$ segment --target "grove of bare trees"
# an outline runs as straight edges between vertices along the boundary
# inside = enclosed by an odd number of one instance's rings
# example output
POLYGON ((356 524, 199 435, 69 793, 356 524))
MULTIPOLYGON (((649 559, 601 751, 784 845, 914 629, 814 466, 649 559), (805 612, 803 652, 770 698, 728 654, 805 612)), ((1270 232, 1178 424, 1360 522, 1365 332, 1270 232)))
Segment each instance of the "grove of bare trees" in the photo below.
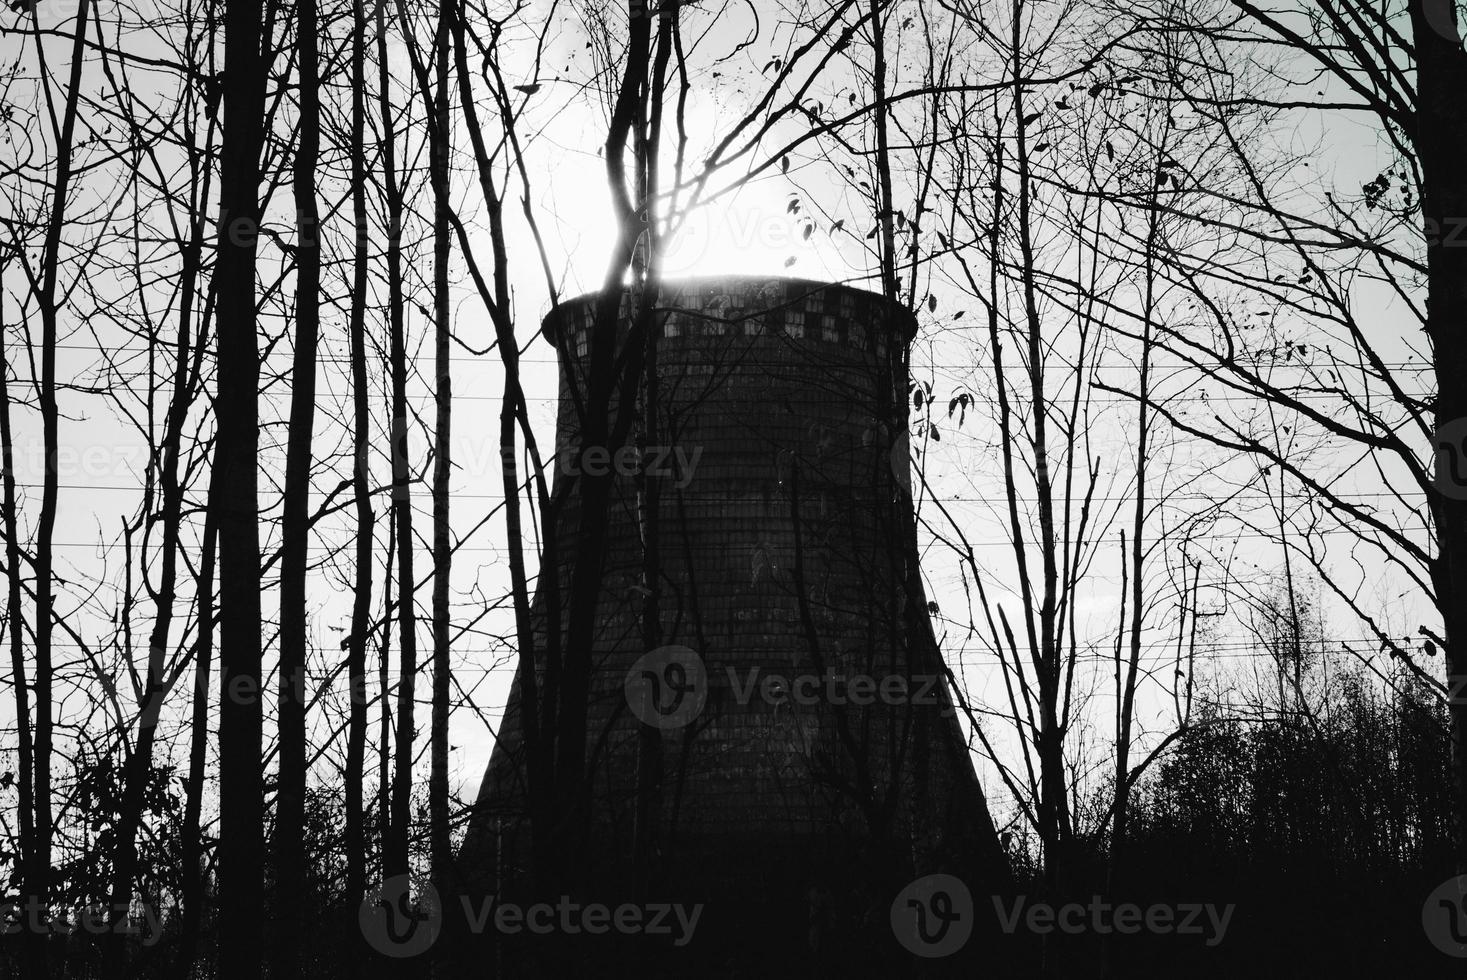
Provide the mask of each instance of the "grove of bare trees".
MULTIPOLYGON (((538 0, 16 0, 0 13, 0 401, 7 670, 0 672, 0 976, 46 978, 529 975, 523 962, 474 946, 476 881, 460 856, 491 750, 516 725, 535 894, 578 896, 599 856, 594 809, 609 526, 623 502, 614 472, 581 467, 572 502, 556 477, 558 399, 577 422, 572 458, 673 444, 658 284, 686 273, 793 275, 863 287, 913 315, 918 334, 891 362, 911 385, 869 428, 891 442, 901 495, 871 505, 918 543, 921 562, 898 560, 898 649, 933 644, 980 792, 963 820, 1003 872, 921 912, 981 923, 963 954, 898 951, 909 975, 1093 976, 1427 974, 1467 947, 1467 553, 1467 53, 1453 0, 1097 0, 538 0), (1007 902, 1234 910, 1210 938, 1149 924, 1134 931, 1002 923, 1007 902), (594 292, 586 344, 541 322, 567 298, 594 292)), ((643 470, 634 485, 639 568, 624 590, 645 649, 662 648, 684 600, 657 530, 687 515, 643 470)), ((875 888, 833 953, 812 890, 808 944, 768 950, 767 976, 811 976, 853 961, 890 973, 894 891, 875 888)), ((677 827, 657 827, 665 735, 642 724, 629 859, 638 901, 662 901, 650 872, 677 827)), ((836 788, 862 803, 873 839, 900 822, 851 732, 840 733, 861 778, 836 788)), ((819 654, 813 582, 794 564, 800 631, 819 654)), ((707 929, 723 947, 698 960, 747 963, 761 943, 707 929)), ((656 943, 640 975, 679 976, 679 946, 656 943)), ((605 964, 592 941, 575 946, 579 975, 622 975, 605 964)))

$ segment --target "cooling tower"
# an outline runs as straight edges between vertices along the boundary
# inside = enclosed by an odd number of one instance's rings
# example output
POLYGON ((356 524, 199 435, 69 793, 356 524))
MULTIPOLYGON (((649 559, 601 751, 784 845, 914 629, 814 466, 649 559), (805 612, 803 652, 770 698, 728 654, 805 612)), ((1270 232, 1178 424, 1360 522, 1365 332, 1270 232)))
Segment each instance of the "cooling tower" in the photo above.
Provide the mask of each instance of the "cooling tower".
MULTIPOLYGON (((1004 860, 973 769, 921 591, 905 438, 909 397, 904 353, 916 327, 911 313, 861 289, 794 279, 723 277, 664 283, 655 301, 656 379, 652 432, 639 420, 630 438, 639 451, 585 453, 573 383, 583 391, 596 294, 563 302, 543 324, 562 355, 554 493, 564 498, 545 530, 556 537, 556 567, 544 569, 533 607, 536 649, 545 650, 552 622, 561 630, 581 526, 579 471, 608 465, 616 475, 608 513, 588 715, 587 889, 620 898, 635 894, 707 903, 699 934, 706 956, 754 970, 760 957, 856 955, 889 945, 888 909, 893 891, 922 874, 953 872, 978 889, 1005 876, 1004 860), (646 643, 648 592, 656 592, 655 648, 646 643), (645 583, 645 543, 656 549, 657 582, 645 583), (545 576, 556 574, 561 613, 553 616, 545 576), (644 491, 655 485, 656 507, 648 508, 644 491)), ((522 686, 516 681, 460 856, 466 876, 480 893, 513 894, 534 879, 527 812, 522 686)), ((537 691, 548 683, 543 662, 537 668, 537 691)), ((624 340, 630 297, 622 296, 624 340)))

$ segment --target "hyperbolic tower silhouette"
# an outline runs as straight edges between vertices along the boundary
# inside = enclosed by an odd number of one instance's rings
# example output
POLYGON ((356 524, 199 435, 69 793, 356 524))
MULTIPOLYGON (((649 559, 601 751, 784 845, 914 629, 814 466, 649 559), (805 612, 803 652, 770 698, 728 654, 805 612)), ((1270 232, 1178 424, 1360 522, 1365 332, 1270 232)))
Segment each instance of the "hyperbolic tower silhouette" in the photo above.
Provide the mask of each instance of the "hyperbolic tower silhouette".
MULTIPOLYGON (((722 277, 663 283, 656 298, 656 443, 643 453, 586 453, 570 383, 583 384, 597 293, 563 302, 546 317, 543 328, 561 352, 555 493, 567 495, 546 532, 557 536, 560 568, 545 569, 533 603, 536 649, 543 651, 552 620, 544 576, 556 573, 564 606, 579 526, 577 472, 596 464, 615 468, 595 637, 587 739, 590 764, 587 877, 602 894, 643 892, 710 904, 701 931, 735 946, 756 927, 760 948, 798 949, 856 941, 885 929, 892 889, 926 873, 951 871, 979 885, 1005 876, 1005 863, 968 752, 921 588, 906 443, 909 392, 905 353, 916 326, 911 313, 864 289, 785 278, 722 277), (650 659, 644 637, 644 542, 656 542, 658 646, 650 659), (637 454, 659 493, 654 514, 639 496, 637 454)), ((532 878, 526 797, 521 684, 516 680, 460 857, 468 878, 481 890, 511 895, 532 878)), ((621 338, 632 300, 623 294, 621 338)), ((640 421, 631 440, 648 441, 640 421)))

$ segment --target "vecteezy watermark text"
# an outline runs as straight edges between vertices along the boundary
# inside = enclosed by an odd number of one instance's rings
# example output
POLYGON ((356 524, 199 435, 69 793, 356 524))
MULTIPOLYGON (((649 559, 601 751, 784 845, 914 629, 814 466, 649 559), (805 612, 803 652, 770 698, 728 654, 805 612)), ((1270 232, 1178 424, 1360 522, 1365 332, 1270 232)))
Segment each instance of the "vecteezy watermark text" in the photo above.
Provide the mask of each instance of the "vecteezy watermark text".
MULTIPOLYGON (((1203 936, 1206 947, 1214 947, 1223 942, 1236 907, 1231 903, 1221 906, 1211 903, 1157 903, 1145 906, 1126 902, 1112 904, 1096 894, 1087 903, 1071 902, 1057 906, 1020 897, 1009 900, 993 895, 991 899, 1000 930, 1011 935, 1022 930, 1039 935, 1057 932, 1074 935, 1083 933, 1131 935, 1143 932, 1154 935, 1203 936)), ((896 939, 913 954, 930 959, 952 955, 964 946, 972 934, 976 917, 972 895, 963 881, 949 874, 931 874, 915 880, 896 895, 891 907, 891 926, 896 939)), ((1426 912, 1435 912, 1436 904, 1429 898, 1426 912)), ((1429 931, 1436 920, 1424 918, 1429 931)))
POLYGON ((554 905, 544 902, 523 906, 506 902, 498 902, 492 897, 480 902, 477 911, 466 898, 462 902, 472 932, 479 933, 486 931, 491 920, 495 931, 510 935, 525 932, 538 935, 555 933, 600 935, 612 932, 629 935, 668 936, 675 947, 683 947, 692 940, 704 908, 702 904, 687 906, 680 903, 625 903, 613 906, 595 902, 580 904, 563 895, 554 905))
POLYGON ((34 903, 0 902, 0 935, 13 935, 24 932, 65 936, 81 933, 97 936, 108 934, 139 937, 143 947, 152 947, 162 938, 161 917, 151 905, 144 902, 136 916, 130 906, 93 905, 82 908, 73 916, 63 912, 55 913, 42 909, 34 903))
POLYGON ((1004 900, 996 896, 992 899, 1001 929, 1010 935, 1022 928, 1034 934, 1046 934, 1056 931, 1072 935, 1090 932, 1102 935, 1114 933, 1124 935, 1145 932, 1149 934, 1206 935, 1205 945, 1212 948, 1222 942, 1235 909, 1233 902, 1220 907, 1211 903, 1154 904, 1143 907, 1133 903, 1112 904, 1095 895, 1085 905, 1075 901, 1057 906, 1042 902, 1029 903, 1025 897, 1016 898, 1005 907, 1004 900))
POLYGON ((644 449, 633 445, 620 446, 615 452, 603 446, 589 446, 581 448, 565 447, 557 453, 558 468, 563 475, 601 477, 613 474, 628 477, 644 474, 651 477, 666 477, 674 479, 674 486, 680 489, 690 484, 704 451, 704 447, 694 447, 690 453, 681 446, 649 446, 644 449))
MULTIPOLYGON (((942 675, 888 673, 879 676, 829 668, 819 673, 798 673, 791 675, 764 671, 757 666, 740 669, 727 664, 723 669, 733 702, 746 706, 758 698, 771 705, 797 704, 805 707, 824 703, 835 707, 880 705, 941 707, 942 716, 950 716, 955 708, 940 698, 942 675)), ((662 646, 640 657, 628 670, 624 683, 625 695, 633 715, 646 725, 665 730, 681 729, 699 716, 707 702, 710 687, 708 666, 696 652, 686 646, 662 646)))
MULTIPOLYGON (((875 704, 936 706, 940 703, 937 696, 941 679, 937 674, 906 676, 894 673, 878 677, 867 674, 827 670, 820 675, 807 673, 790 676, 774 673, 761 674, 760 668, 752 667, 744 671, 742 682, 735 667, 725 667, 730 688, 739 704, 748 704, 756 692, 767 703, 776 705, 791 702, 805 706, 826 703, 838 706, 850 705, 863 706, 875 704)), ((950 707, 944 714, 953 713, 950 707)))

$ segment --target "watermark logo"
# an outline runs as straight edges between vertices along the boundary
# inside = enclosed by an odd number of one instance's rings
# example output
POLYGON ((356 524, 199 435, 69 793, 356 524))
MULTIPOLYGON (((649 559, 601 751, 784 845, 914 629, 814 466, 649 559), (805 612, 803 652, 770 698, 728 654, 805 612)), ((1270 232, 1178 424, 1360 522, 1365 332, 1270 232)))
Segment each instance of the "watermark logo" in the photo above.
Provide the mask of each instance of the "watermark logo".
POLYGON ((387 879, 364 899, 359 909, 359 926, 366 941, 378 952, 393 958, 406 958, 424 954, 437 941, 443 925, 443 910, 440 897, 432 883, 412 875, 397 875, 387 879))
POLYGON ((1422 907, 1422 927, 1427 937, 1436 948, 1449 956, 1457 958, 1467 958, 1467 875, 1461 875, 1445 881, 1430 893, 1422 907))
POLYGON ((1457 418, 1441 424, 1434 433, 1434 486, 1441 495, 1451 499, 1462 500, 1467 499, 1467 418, 1457 418))
POLYGON ((708 676, 702 657, 686 646, 670 645, 657 648, 640 657, 629 670, 623 684, 628 704, 634 715, 644 724, 664 730, 682 729, 701 713, 708 697, 708 676))
POLYGON ((1462 41, 1454 11, 1454 0, 1424 0, 1421 10, 1422 18, 1431 29, 1448 42, 1460 48, 1462 41))
POLYGON ((972 896, 966 885, 957 877, 946 874, 933 874, 918 879, 905 887, 896 897, 891 906, 890 917, 891 927, 898 942, 914 955, 925 958, 938 958, 951 955, 961 949, 971 936, 975 916, 972 896))

